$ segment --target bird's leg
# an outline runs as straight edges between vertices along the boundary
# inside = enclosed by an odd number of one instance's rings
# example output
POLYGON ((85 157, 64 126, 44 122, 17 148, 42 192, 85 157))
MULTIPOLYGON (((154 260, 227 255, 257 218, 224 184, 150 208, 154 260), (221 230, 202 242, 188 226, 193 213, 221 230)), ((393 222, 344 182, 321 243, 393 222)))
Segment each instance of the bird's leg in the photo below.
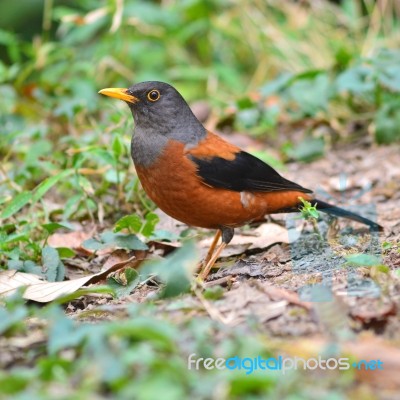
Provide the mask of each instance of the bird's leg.
MULTIPOLYGON (((216 261, 223 250, 229 243, 232 239, 234 235, 234 229, 232 228, 222 227, 219 232, 222 232, 222 242, 213 253, 211 258, 208 261, 204 268, 200 273, 199 277, 203 280, 205 280, 209 274, 211 269, 216 261)), ((213 242, 214 248, 216 243, 219 238, 217 232, 213 242)))
POLYGON ((205 280, 209 274, 210 271, 215 262, 218 258, 223 249, 225 248, 227 244, 223 242, 217 247, 217 248, 213 255, 199 275, 202 280, 205 280))
POLYGON ((217 244, 220 238, 222 233, 220 229, 218 229, 215 235, 211 245, 208 252, 206 256, 202 262, 202 265, 207 265, 210 260, 211 259, 217 244))

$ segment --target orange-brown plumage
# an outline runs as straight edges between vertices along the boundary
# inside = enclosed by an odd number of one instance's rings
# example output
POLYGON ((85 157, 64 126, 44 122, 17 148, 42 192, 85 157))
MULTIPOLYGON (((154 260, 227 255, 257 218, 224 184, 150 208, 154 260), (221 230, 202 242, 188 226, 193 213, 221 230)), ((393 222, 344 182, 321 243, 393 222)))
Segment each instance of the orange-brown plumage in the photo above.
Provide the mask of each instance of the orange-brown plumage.
POLYGON ((242 150, 240 148, 226 141, 219 136, 207 130, 206 138, 202 140, 194 147, 190 147, 183 153, 192 155, 196 157, 209 158, 218 156, 227 160, 233 160, 236 154, 242 150))

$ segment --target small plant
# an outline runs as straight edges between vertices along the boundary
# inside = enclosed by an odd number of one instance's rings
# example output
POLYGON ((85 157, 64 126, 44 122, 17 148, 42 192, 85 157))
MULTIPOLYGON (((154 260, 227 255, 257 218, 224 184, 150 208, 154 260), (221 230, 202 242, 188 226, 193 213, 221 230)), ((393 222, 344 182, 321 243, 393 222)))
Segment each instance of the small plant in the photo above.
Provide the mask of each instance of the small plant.
POLYGON ((319 213, 317 209, 317 204, 313 205, 308 201, 304 199, 301 197, 299 197, 300 202, 301 200, 302 205, 300 208, 301 218, 308 221, 312 224, 314 232, 318 235, 318 236, 322 241, 322 237, 317 224, 317 221, 319 217, 319 213))
POLYGON ((302 197, 299 197, 299 199, 302 203, 300 210, 302 218, 306 219, 307 220, 318 220, 319 216, 319 213, 317 209, 317 204, 313 205, 308 201, 303 199, 302 197))

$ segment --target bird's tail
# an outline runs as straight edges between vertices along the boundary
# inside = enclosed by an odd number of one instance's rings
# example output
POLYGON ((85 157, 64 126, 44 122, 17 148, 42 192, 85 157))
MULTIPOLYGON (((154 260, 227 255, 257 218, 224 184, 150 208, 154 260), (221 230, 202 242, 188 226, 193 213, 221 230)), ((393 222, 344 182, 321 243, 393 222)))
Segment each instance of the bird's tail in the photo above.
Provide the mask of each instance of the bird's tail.
POLYGON ((359 222, 368 226, 374 231, 383 231, 383 227, 375 222, 367 218, 361 216, 355 213, 333 205, 317 199, 311 201, 312 205, 316 205, 317 209, 328 214, 333 215, 338 217, 342 217, 347 218, 359 222))

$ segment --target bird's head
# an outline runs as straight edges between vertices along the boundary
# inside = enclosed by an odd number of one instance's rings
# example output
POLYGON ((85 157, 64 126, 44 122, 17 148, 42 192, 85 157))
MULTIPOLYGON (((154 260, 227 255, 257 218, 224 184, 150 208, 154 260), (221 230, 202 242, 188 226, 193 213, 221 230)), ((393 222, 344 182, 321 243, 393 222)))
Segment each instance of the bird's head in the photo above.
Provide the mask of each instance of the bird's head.
POLYGON ((118 98, 126 102, 131 110, 135 123, 135 129, 139 134, 161 136, 175 139, 187 144, 197 140, 204 135, 205 129, 193 114, 185 100, 175 88, 166 83, 155 81, 149 81, 136 84, 128 88, 108 88, 100 90, 99 93, 110 97, 118 98))

